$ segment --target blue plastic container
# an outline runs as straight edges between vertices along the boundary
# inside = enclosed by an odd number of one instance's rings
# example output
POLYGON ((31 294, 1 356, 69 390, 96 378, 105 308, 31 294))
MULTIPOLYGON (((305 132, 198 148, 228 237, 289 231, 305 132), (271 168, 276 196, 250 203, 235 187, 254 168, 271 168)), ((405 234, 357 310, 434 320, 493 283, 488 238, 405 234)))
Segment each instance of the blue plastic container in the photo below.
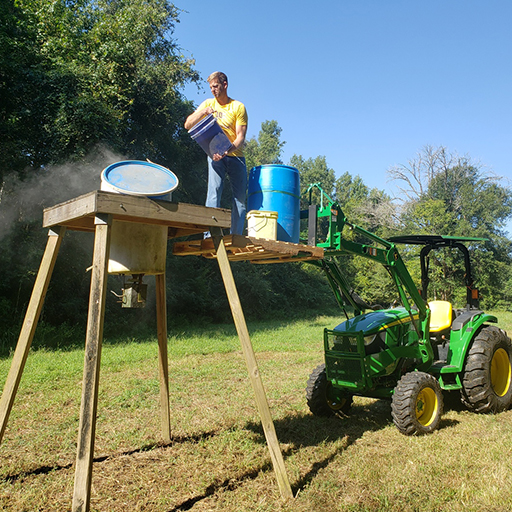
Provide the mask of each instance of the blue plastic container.
POLYGON ((222 154, 229 150, 232 145, 228 138, 218 124, 213 114, 209 114, 195 125, 189 131, 190 136, 196 141, 210 158, 212 158, 214 154, 222 154))
POLYGON ((298 169, 289 166, 279 165, 263 165, 251 169, 249 174, 248 193, 248 203, 247 210, 257 210, 274 211, 278 213, 277 224, 277 240, 294 243, 299 243, 300 233, 300 181, 298 169))
POLYGON ((167 168, 151 162, 143 161, 130 160, 115 163, 107 167, 102 171, 101 178, 101 189, 107 191, 138 196, 144 196, 156 199, 171 200, 171 192, 177 188, 179 182, 177 176, 167 168))
POLYGON ((214 117, 213 114, 209 114, 202 119, 192 127, 189 131, 189 133, 191 136, 195 134, 200 130, 206 126, 211 120, 214 117))

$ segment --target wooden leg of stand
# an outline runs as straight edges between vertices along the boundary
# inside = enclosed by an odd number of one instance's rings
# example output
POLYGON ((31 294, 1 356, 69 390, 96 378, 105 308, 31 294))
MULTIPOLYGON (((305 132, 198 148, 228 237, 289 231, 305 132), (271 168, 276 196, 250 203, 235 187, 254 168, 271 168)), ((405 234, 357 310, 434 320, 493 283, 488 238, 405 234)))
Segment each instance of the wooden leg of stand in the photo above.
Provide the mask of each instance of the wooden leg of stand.
POLYGON ((93 460, 100 367, 107 280, 108 274, 108 260, 110 244, 111 224, 110 215, 105 218, 97 216, 96 223, 93 263, 87 327, 82 392, 74 490, 72 512, 88 512, 90 508, 90 502, 92 467, 93 460))
POLYGON ((275 430, 264 388, 258 368, 257 363, 233 277, 223 239, 213 235, 216 248, 217 258, 237 331, 242 347, 255 396, 266 439, 281 495, 284 498, 291 498, 293 495, 285 467, 284 462, 275 430))
POLYGON ((171 439, 171 428, 170 424, 168 362, 167 345, 167 325, 166 302, 166 289, 165 274, 160 274, 155 276, 156 280, 156 298, 157 320, 157 330, 159 353, 159 368, 160 390, 161 425, 163 438, 166 443, 169 443, 171 439))
POLYGON ((50 231, 46 247, 36 279, 16 348, 10 370, 0 400, 0 444, 3 437, 21 378, 38 321, 58 253, 65 231, 65 227, 58 227, 50 231))

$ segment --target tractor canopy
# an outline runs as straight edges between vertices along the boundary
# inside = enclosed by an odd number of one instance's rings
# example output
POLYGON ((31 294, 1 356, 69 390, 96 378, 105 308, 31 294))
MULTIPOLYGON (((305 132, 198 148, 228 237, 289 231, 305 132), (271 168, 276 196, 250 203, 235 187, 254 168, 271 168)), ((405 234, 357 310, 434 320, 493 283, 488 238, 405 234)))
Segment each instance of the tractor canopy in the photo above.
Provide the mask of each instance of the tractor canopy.
POLYGON ((421 297, 427 302, 428 298, 427 292, 430 281, 429 274, 429 253, 433 250, 437 250, 445 248, 457 249, 462 253, 464 262, 465 273, 464 278, 464 282, 466 289, 466 300, 468 309, 479 309, 479 297, 478 290, 474 287, 474 283, 469 252, 466 244, 478 242, 485 242, 489 239, 472 237, 460 237, 440 235, 406 235, 393 237, 389 239, 392 243, 419 245, 423 245, 420 253, 421 275, 421 297))

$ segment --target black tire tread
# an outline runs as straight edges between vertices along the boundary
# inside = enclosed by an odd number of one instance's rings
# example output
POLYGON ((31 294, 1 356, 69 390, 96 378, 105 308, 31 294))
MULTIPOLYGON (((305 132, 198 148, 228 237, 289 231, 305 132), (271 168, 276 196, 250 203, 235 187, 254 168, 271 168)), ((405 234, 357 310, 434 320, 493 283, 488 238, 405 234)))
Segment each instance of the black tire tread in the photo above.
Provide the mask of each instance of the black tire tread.
POLYGON ((461 399, 463 404, 469 409, 478 413, 497 413, 505 410, 510 406, 512 399, 512 385, 504 397, 500 397, 492 390, 490 374, 490 364, 495 351, 499 348, 503 348, 509 353, 509 360, 512 356, 512 342, 503 330, 493 326, 484 326, 476 336, 468 352, 465 363, 462 382, 461 399))
POLYGON ((352 395, 347 395, 347 401, 339 411, 333 410, 328 404, 326 395, 328 383, 326 373, 325 364, 322 364, 313 370, 307 382, 306 391, 306 397, 308 406, 312 414, 316 416, 329 417, 336 415, 340 412, 347 415, 352 405, 352 395))
POLYGON ((392 415, 393 421, 400 432, 406 435, 420 435, 432 432, 438 427, 443 411, 443 400, 441 388, 436 378, 429 374, 422 372, 411 372, 404 375, 396 385, 392 399, 392 415), (432 424, 428 426, 424 426, 419 423, 416 417, 416 402, 419 392, 426 387, 430 387, 436 392, 438 399, 438 410, 437 417, 432 424))

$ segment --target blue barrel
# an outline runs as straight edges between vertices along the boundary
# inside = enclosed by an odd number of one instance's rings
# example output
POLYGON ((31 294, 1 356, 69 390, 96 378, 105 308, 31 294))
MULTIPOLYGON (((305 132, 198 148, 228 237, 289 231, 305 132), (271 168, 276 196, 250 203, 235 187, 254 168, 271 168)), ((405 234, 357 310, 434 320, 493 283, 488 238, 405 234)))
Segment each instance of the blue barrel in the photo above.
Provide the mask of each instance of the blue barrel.
POLYGON ((300 181, 298 169, 283 165, 263 165, 251 169, 249 174, 248 193, 248 211, 255 210, 274 211, 278 213, 277 224, 277 240, 286 242, 299 243, 300 231, 300 181))

